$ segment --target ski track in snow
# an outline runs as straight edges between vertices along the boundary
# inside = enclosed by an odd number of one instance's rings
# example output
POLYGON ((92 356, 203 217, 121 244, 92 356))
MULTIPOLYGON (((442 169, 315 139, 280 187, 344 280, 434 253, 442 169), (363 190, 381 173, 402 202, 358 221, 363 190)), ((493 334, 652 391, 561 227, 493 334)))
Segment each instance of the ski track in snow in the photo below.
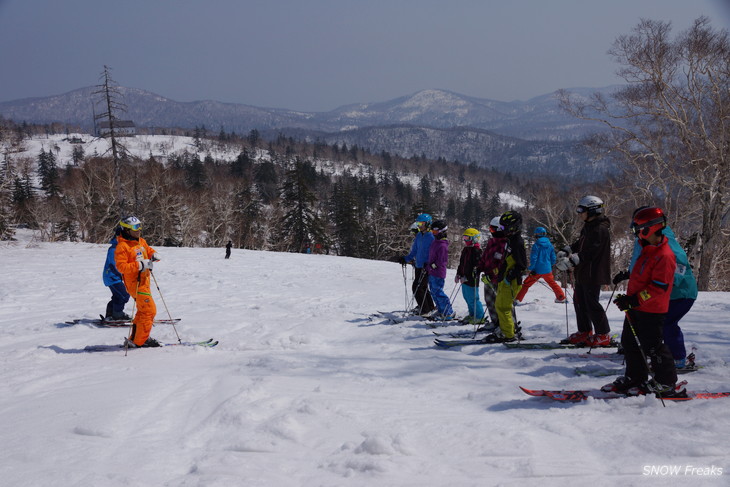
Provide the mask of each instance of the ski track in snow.
MULTIPOLYGON (((577 366, 620 367, 616 362, 556 358, 551 350, 509 350, 499 345, 440 349, 433 346, 433 329, 414 319, 395 324, 375 312, 404 309, 406 288, 399 265, 341 257, 234 250, 230 260, 223 259, 224 249, 158 248, 162 261, 155 266, 155 275, 171 315, 183 319, 177 326, 156 325, 152 336, 167 342, 182 340, 220 339, 216 348, 182 347, 86 353, 85 345, 119 345, 128 330, 64 324, 75 318, 96 318, 110 297, 100 278, 107 245, 20 242, 0 242, 0 266, 4 275, 0 290, 0 474, 4 485, 195 486, 247 485, 266 486, 416 485, 421 486, 465 485, 556 486, 580 480, 595 485, 725 485, 730 466, 730 421, 725 400, 662 404, 652 396, 566 405, 524 395, 517 387, 569 389, 600 386, 613 378, 574 375, 577 366), (686 465, 724 468, 722 477, 652 477, 642 474, 646 465, 686 465)), ((692 390, 730 390, 728 378, 730 296, 726 293, 704 293, 682 323, 689 352, 693 346, 703 370, 684 376, 692 390)), ((553 304, 550 289, 534 285, 517 314, 527 336, 536 341, 557 341, 566 335, 565 305, 553 304)), ((615 334, 621 330, 621 313, 611 305, 608 315, 615 334)), ((458 293, 454 305, 458 315, 466 315, 466 305, 458 293)), ((153 282, 159 318, 168 315, 153 282)), ((437 332, 473 329, 448 325, 437 332)), ((568 330, 576 329, 570 304, 568 330)), ((453 269, 447 277, 447 293, 452 291, 453 269)))

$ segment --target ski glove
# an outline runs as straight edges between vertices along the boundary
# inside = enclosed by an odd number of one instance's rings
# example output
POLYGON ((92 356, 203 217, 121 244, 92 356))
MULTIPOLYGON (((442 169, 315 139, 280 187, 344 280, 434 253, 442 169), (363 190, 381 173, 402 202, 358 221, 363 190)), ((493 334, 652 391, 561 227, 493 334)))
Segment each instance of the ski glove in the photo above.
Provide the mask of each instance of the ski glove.
MULTIPOLYGON (((562 271, 566 271, 574 267, 579 264, 580 260, 578 254, 573 254, 567 253, 563 250, 557 253, 556 267, 562 271)), ((569 250, 569 246, 565 248, 569 250)))
POLYGON ((153 262, 148 259, 143 259, 139 261, 139 271, 142 272, 146 270, 148 270, 152 271, 153 266, 153 262))
POLYGON ((153 262, 157 262, 161 260, 158 256, 158 254, 156 251, 152 256, 150 260, 153 262))
POLYGON ((612 282, 615 286, 616 285, 630 277, 630 273, 627 271, 619 271, 613 278, 612 282))
POLYGON ((558 258, 556 262, 556 268, 562 271, 566 271, 570 269, 572 266, 570 261, 568 257, 564 255, 559 257, 558 258))
POLYGON ((627 311, 631 309, 639 306, 639 300, 637 296, 631 295, 627 295, 619 294, 613 302, 621 311, 627 311))
POLYGON ((517 284, 520 285, 522 284, 522 272, 521 272, 516 268, 514 267, 508 271, 506 275, 506 279, 511 282, 513 281, 517 281, 517 284))

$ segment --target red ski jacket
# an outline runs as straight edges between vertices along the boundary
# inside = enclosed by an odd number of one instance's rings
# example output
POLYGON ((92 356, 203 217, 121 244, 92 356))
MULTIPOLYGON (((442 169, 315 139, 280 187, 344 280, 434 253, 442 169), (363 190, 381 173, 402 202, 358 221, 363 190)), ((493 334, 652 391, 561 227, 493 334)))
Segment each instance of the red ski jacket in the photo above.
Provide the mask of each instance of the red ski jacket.
POLYGON ((657 245, 645 245, 631 272, 626 294, 638 297, 639 305, 635 310, 651 313, 667 313, 673 284, 676 265, 676 257, 667 243, 667 239, 663 238, 662 242, 657 245))

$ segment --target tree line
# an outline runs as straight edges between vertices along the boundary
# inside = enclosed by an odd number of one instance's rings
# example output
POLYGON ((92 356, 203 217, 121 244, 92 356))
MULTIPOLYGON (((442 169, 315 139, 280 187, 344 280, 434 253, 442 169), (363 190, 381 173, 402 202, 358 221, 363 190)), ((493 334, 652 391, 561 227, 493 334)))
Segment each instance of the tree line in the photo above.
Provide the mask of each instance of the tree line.
MULTIPOLYGON (((443 216, 458 225, 482 227, 501 210, 497 192, 508 177, 479 168, 417 158, 403 159, 385 154, 374 155, 358 147, 305 143, 282 137, 266 143, 254 132, 242 137, 196 129, 193 134, 196 148, 158 160, 153 156, 143 159, 125 156, 121 180, 127 200, 125 212, 137 215, 145 222, 145 238, 159 245, 222 246, 230 239, 239 248, 300 252, 309 245, 337 255, 383 259, 408 249, 408 228, 416 214, 424 211, 443 216), (208 149, 221 143, 241 149, 234 161, 215 160, 208 149)), ((111 158, 85 154, 74 148, 72 160, 60 161, 55 150, 43 148, 33 158, 15 159, 7 149, 2 174, 4 223, 37 229, 46 240, 106 241, 120 215, 111 158)), ((30 135, 27 126, 18 139, 18 125, 4 121, 6 148, 30 135)), ((46 131, 35 127, 29 131, 40 135, 46 131)))
MULTIPOLYGON (((120 178, 127 198, 125 212, 137 215, 144 223, 144 235, 153 245, 223 247, 229 239, 235 247, 245 249, 302 252, 309 248, 329 254, 382 260, 407 253, 412 239, 408 229, 417 214, 425 211, 448 222, 451 229, 451 265, 457 265, 462 230, 472 226, 485 233, 490 220, 515 205, 524 215, 526 236, 537 224, 548 228, 557 247, 573 241, 580 229, 574 206, 584 194, 596 194, 606 201, 608 215, 614 222, 614 269, 624 268, 630 256, 631 239, 626 230, 635 200, 623 197, 628 184, 619 177, 603 182, 601 186, 573 185, 548 178, 530 178, 442 160, 430 160, 420 157, 402 158, 385 153, 373 154, 362 148, 304 142, 281 136, 268 142, 255 133, 239 136, 198 129, 180 133, 194 137, 195 150, 172 154, 159 161, 153 156, 142 159, 126 154, 120 178), (211 148, 222 145, 235 147, 239 155, 232 160, 215 160, 211 148), (505 198, 506 194, 516 199, 512 205, 505 198)), ((0 141, 5 149, 0 180, 0 229, 7 240, 18 225, 35 229, 44 241, 66 240, 102 243, 108 241, 120 216, 112 158, 86 154, 76 145, 69 160, 59 160, 59 151, 45 146, 34 157, 14 158, 12 146, 18 152, 27 138, 47 135, 48 127, 27 125, 22 129, 11 121, 0 121, 0 141)), ((690 252, 693 244, 692 235, 682 218, 670 214, 671 223, 690 252)), ((720 279, 713 282, 716 289, 726 284, 720 279)))

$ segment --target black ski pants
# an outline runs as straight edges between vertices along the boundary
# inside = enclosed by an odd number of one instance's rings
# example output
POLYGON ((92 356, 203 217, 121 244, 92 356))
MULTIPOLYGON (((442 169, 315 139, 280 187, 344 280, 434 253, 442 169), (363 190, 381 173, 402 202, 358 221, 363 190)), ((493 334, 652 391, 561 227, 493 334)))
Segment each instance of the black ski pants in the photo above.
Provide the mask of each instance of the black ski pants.
POLYGON ((625 356, 626 366, 625 376, 638 383, 648 380, 648 369, 641 352, 642 348, 645 355, 650 360, 655 380, 659 383, 665 385, 672 385, 676 383, 677 377, 674 359, 671 352, 663 340, 663 329, 665 314, 648 313, 630 309, 628 317, 624 322, 621 341, 625 356), (632 324, 641 345, 640 349, 636 339, 631 329, 632 324))
POLYGON ((593 329, 596 334, 606 334, 610 332, 610 328, 606 314, 604 309, 600 302, 600 290, 601 286, 597 285, 576 283, 574 289, 574 295, 573 299, 578 331, 583 332, 589 332, 593 329))
POLYGON ((416 300, 419 314, 424 314, 432 311, 435 307, 435 306, 428 288, 428 274, 424 268, 415 268, 414 279, 412 286, 412 291, 416 300))

